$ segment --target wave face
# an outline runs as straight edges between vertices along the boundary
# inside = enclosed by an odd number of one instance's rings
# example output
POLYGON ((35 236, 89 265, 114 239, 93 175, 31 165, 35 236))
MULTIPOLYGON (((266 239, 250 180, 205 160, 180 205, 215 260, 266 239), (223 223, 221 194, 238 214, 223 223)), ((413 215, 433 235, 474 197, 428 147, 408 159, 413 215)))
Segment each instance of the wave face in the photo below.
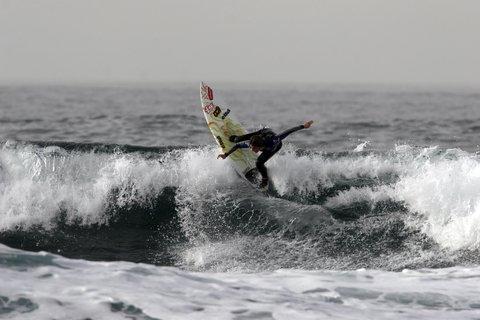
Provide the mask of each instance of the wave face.
POLYGON ((287 144, 278 155, 267 162, 275 193, 265 196, 240 179, 225 161, 216 160, 217 149, 213 147, 173 147, 153 148, 117 145, 3 141, 0 152, 0 242, 16 248, 57 252, 67 257, 95 260, 122 260, 180 267, 193 270, 232 271, 257 271, 283 268, 322 269, 370 268, 392 270, 407 268, 438 267, 479 263, 480 233, 480 160, 477 154, 456 149, 422 148, 402 144, 386 152, 365 152, 363 143, 352 151, 332 153, 305 152, 287 144))

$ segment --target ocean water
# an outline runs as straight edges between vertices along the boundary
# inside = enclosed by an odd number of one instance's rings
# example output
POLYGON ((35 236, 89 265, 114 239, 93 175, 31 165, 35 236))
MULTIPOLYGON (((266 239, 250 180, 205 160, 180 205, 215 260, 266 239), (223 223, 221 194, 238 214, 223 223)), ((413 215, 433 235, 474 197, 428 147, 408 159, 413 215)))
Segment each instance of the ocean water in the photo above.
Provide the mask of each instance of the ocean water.
POLYGON ((231 109, 249 131, 268 126, 278 132, 313 118, 314 126, 288 136, 280 153, 266 163, 275 192, 267 196, 253 189, 234 172, 227 161, 216 159, 218 151, 201 111, 197 84, 167 85, 146 88, 128 87, 0 87, 0 319, 427 319, 480 319, 480 160, 478 135, 480 131, 480 90, 382 87, 213 84, 216 102, 231 109))

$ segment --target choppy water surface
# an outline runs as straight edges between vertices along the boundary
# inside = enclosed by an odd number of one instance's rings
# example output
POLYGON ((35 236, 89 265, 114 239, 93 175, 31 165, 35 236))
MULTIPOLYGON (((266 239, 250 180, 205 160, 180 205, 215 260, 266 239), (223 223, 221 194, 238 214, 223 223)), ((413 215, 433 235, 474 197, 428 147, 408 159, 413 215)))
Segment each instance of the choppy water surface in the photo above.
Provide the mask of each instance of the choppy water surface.
POLYGON ((144 89, 110 88, 0 88, 0 243, 20 250, 0 247, 0 266, 18 289, 0 288, 0 312, 18 319, 48 318, 39 306, 55 312, 74 312, 80 318, 114 318, 133 317, 137 319, 179 318, 188 313, 192 319, 208 317, 209 312, 219 312, 221 318, 252 319, 281 319, 285 313, 310 320, 334 315, 339 318, 390 316, 400 319, 405 311, 413 318, 429 316, 448 318, 454 309, 460 317, 471 318, 480 307, 478 278, 480 231, 480 164, 476 135, 480 127, 479 93, 474 91, 352 88, 247 86, 219 85, 215 95, 218 102, 234 110, 247 128, 254 130, 266 124, 278 131, 314 119, 312 128, 291 135, 281 152, 267 163, 275 191, 268 196, 258 193, 237 176, 227 161, 215 160, 218 152, 201 112, 197 84, 144 89), (127 285, 134 278, 158 300, 178 289, 185 296, 192 286, 213 295, 212 283, 223 290, 238 290, 238 296, 226 294, 214 308, 210 300, 193 298, 178 308, 175 298, 161 308, 151 306, 155 302, 137 298, 137 287, 127 285), (114 273, 102 283, 92 278, 89 286, 68 291, 67 285, 80 286, 75 274, 89 271, 114 273), (71 307, 48 302, 57 288, 64 288, 67 297, 77 291, 81 299, 71 307), (25 252, 41 250, 57 254, 67 258, 25 252), (152 288, 146 277, 155 278, 162 290, 152 288), (435 283, 437 279, 454 290, 448 293, 435 283), (95 306, 91 314, 83 313, 81 305, 95 306), (178 284, 171 288, 162 281, 166 277, 178 284), (235 310, 230 308, 239 301, 251 301, 235 310), (108 264, 74 260, 79 258, 92 261, 112 261, 108 264), (467 277, 474 285, 462 291, 467 277), (110 291, 120 286, 121 298, 110 291))

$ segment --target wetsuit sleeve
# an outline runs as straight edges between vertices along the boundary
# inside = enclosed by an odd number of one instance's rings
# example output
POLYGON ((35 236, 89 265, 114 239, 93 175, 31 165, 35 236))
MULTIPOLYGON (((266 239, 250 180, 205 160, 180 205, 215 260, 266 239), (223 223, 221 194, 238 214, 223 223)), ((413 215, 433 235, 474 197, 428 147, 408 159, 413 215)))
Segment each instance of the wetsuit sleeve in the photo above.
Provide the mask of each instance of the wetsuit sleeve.
POLYGON ((250 133, 240 136, 238 136, 236 137, 234 142, 240 142, 248 140, 253 136, 255 135, 259 135, 262 131, 264 129, 259 130, 251 133, 250 133))
POLYGON ((302 129, 304 129, 304 125, 301 125, 294 127, 283 132, 276 136, 282 140, 286 138, 289 135, 294 132, 298 131, 302 129))
POLYGON ((247 148, 250 146, 246 143, 239 143, 241 144, 237 144, 232 147, 229 151, 225 153, 226 154, 224 155, 228 157, 231 153, 235 152, 238 148, 247 148))

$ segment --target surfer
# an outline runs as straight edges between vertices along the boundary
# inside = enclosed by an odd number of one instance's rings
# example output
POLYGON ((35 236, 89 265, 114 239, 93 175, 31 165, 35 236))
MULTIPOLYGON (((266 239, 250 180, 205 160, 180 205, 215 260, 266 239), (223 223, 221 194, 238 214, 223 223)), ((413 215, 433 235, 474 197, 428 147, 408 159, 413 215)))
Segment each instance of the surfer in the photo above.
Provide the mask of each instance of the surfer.
POLYGON ((271 129, 267 128, 262 129, 255 132, 246 134, 241 136, 237 136, 233 135, 229 137, 229 141, 237 143, 228 152, 218 155, 217 159, 221 158, 225 159, 232 153, 239 148, 251 148, 253 152, 257 153, 261 150, 262 154, 257 159, 256 164, 257 170, 262 174, 262 180, 259 186, 261 188, 265 188, 268 184, 269 180, 265 163, 267 161, 282 148, 282 140, 292 133, 300 130, 309 128, 312 124, 314 120, 309 120, 302 125, 296 126, 277 135, 271 129), (249 143, 240 143, 240 142, 249 140, 249 143))

